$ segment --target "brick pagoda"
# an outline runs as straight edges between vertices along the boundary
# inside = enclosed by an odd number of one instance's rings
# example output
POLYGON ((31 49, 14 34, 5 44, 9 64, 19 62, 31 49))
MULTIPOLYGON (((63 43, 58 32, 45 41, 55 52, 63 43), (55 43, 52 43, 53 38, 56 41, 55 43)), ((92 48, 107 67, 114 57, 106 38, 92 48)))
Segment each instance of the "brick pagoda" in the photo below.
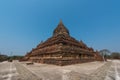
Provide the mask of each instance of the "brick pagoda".
POLYGON ((33 49, 28 53, 26 54, 25 59, 29 60, 29 61, 48 64, 53 64, 62 66, 67 65, 79 63, 95 61, 100 61, 104 60, 102 58, 97 51, 95 51, 91 48, 89 48, 86 44, 81 41, 76 40, 75 38, 71 37, 69 31, 64 25, 62 22, 61 20, 60 22, 56 28, 53 32, 53 33, 52 37, 48 38, 45 42, 41 42, 37 47, 33 49))

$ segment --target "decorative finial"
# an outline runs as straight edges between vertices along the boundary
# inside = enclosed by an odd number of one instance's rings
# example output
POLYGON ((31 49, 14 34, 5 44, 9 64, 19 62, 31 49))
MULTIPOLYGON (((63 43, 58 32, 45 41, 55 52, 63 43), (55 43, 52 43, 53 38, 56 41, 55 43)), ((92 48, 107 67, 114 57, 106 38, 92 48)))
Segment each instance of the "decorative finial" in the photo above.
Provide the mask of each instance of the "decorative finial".
POLYGON ((59 24, 63 24, 62 20, 61 18, 59 24))

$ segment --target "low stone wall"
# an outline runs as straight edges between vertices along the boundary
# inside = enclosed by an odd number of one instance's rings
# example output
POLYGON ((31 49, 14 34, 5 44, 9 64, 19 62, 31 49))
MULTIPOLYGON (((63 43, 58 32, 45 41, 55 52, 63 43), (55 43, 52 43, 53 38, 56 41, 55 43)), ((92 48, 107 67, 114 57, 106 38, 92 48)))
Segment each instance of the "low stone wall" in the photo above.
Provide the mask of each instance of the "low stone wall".
POLYGON ((68 65, 81 63, 90 62, 94 61, 95 60, 85 59, 84 60, 78 59, 66 60, 61 59, 63 60, 59 59, 45 59, 41 62, 48 64, 52 64, 61 66, 68 65))

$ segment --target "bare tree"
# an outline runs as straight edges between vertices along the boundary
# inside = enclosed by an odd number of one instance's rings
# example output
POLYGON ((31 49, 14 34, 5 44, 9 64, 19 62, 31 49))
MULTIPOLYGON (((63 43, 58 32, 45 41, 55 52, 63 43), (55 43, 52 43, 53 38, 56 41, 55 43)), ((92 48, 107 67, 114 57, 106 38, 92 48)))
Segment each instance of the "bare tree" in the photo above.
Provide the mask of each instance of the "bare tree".
POLYGON ((104 49, 99 51, 102 56, 109 55, 112 53, 107 49, 104 49))

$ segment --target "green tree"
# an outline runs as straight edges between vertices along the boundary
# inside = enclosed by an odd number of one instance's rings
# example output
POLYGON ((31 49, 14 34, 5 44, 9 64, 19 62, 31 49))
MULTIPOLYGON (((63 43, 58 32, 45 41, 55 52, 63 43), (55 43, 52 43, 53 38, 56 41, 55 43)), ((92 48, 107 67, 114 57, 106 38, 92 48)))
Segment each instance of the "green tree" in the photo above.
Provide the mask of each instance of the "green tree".
POLYGON ((120 59, 120 53, 118 52, 114 52, 111 54, 111 58, 114 59, 120 59))

